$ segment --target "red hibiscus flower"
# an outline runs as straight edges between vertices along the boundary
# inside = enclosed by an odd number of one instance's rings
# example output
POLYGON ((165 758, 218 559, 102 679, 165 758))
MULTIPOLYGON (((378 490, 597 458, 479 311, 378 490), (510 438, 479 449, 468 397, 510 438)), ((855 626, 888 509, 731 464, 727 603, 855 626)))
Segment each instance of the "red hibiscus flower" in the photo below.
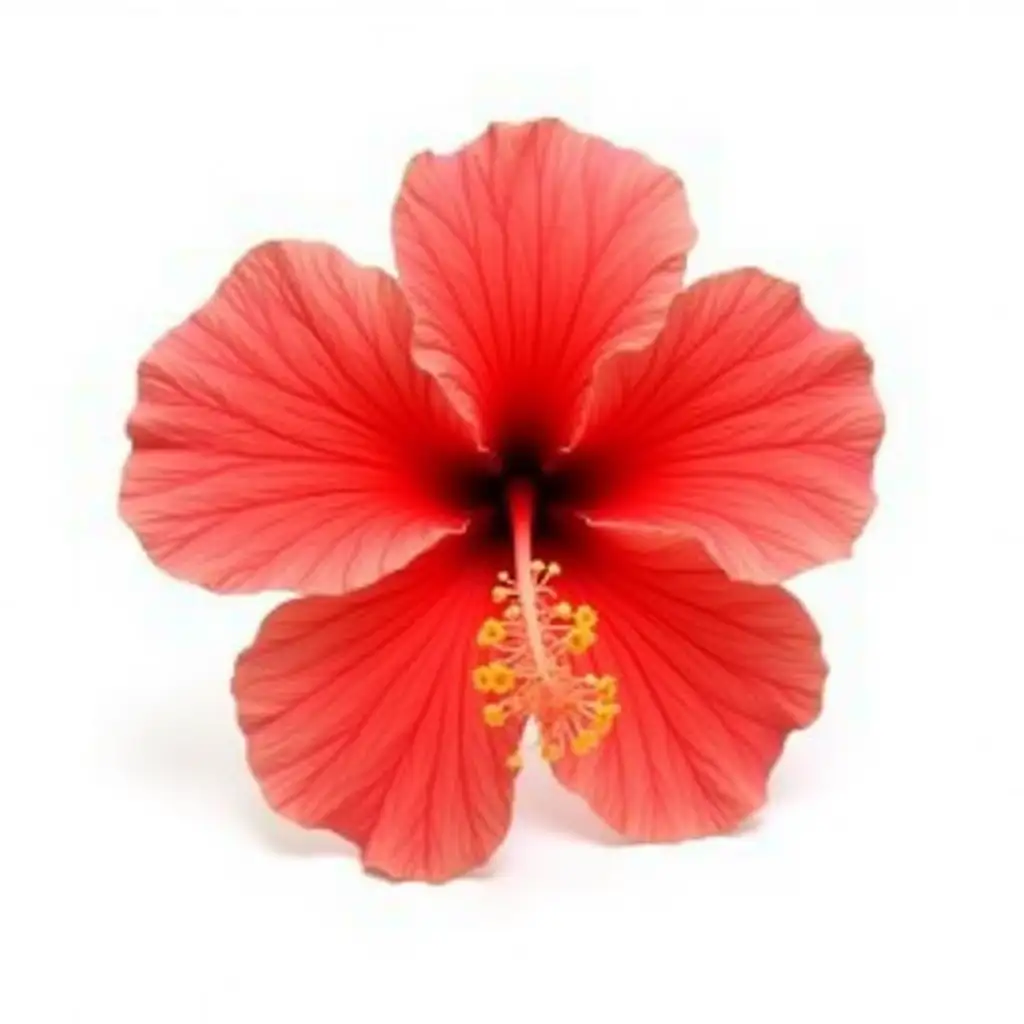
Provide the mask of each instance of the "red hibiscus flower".
POLYGON ((870 472, 883 427, 867 354, 854 336, 821 328, 804 308, 796 287, 753 268, 724 273, 679 290, 694 232, 680 180, 640 155, 548 120, 496 126, 453 156, 419 155, 408 168, 393 215, 398 278, 357 265, 324 243, 273 242, 246 254, 205 306, 158 342, 142 362, 120 509, 155 562, 173 574, 224 593, 286 588, 306 594, 273 610, 237 664, 233 687, 251 766, 271 806, 303 825, 331 829, 360 846, 365 865, 395 878, 447 879, 487 860, 507 831, 524 723, 536 721, 542 753, 559 779, 620 833, 637 839, 669 840, 728 831, 758 807, 786 735, 818 714, 826 669, 815 627, 799 603, 776 584, 800 570, 846 555, 873 508, 870 472))

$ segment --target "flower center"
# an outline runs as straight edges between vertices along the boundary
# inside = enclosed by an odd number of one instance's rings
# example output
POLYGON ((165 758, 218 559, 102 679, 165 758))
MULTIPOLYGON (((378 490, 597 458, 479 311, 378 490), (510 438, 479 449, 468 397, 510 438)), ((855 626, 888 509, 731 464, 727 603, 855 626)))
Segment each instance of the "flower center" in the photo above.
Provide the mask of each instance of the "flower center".
MULTIPOLYGON (((616 680, 611 676, 577 671, 576 661, 596 643, 597 612, 588 604, 574 606, 559 598, 552 581, 562 573, 558 564, 531 558, 533 504, 532 491, 521 485, 511 491, 510 507, 516 575, 501 571, 492 592, 493 601, 502 607, 500 614, 486 619, 477 634, 477 645, 493 651, 493 660, 476 668, 472 676, 475 689, 498 697, 483 708, 485 723, 498 728, 511 719, 533 717, 539 726, 541 755, 551 763, 561 758, 567 750, 580 757, 593 749, 610 730, 618 711, 616 680)), ((518 751, 507 760, 510 768, 516 771, 523 763, 518 751)))

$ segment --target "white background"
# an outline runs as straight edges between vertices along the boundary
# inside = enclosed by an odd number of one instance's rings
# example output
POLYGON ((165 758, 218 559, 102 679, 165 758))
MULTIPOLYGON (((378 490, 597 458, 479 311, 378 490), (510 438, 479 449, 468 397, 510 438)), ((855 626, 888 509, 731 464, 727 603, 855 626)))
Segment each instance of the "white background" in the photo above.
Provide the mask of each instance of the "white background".
POLYGON ((0 441, 3 456, 0 799, 0 1019, 11 1024, 332 1021, 560 1019, 684 1021, 1021 1021, 1024 668, 1021 655, 1024 350, 1024 160, 1020 154, 1023 23, 972 4, 888 5, 847 18, 827 5, 784 5, 786 14, 711 19, 675 3, 449 5, 423 2, 332 6, 334 18, 262 16, 266 4, 179 5, 175 16, 33 18, 6 9, 0 27, 0 441), (389 208, 406 158, 421 148, 452 149, 489 121, 552 114, 651 154, 685 176, 702 238, 690 266, 694 275, 752 261, 802 282, 820 318, 860 332, 874 355, 891 428, 877 467, 881 506, 852 561, 811 574, 796 585, 822 624, 833 669, 824 717, 788 746, 760 820, 737 837, 673 847, 618 847, 582 806, 532 765, 520 792, 512 834, 484 876, 434 888, 365 878, 346 844, 274 819, 246 773, 227 688, 233 658, 275 598, 217 599, 156 572, 114 513, 136 362, 151 340, 197 305, 242 250, 268 236, 326 237, 360 260, 389 264, 389 208))

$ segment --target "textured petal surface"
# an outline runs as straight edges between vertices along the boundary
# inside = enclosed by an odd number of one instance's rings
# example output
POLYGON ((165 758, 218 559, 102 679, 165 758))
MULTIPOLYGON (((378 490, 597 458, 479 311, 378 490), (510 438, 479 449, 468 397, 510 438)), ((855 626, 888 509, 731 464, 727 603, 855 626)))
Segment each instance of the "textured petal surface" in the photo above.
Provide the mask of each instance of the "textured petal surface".
POLYGON ((573 130, 554 119, 519 125, 497 125, 454 155, 421 154, 408 167, 395 210, 393 228, 400 279, 416 317, 417 359, 439 376, 487 445, 537 445, 548 451, 569 438, 577 404, 598 358, 621 347, 640 347, 654 339, 680 283, 686 253, 696 239, 680 180, 637 153, 573 130))
POLYGON ((594 530, 578 551, 566 553, 563 591, 570 600, 590 602, 599 611, 598 642, 586 656, 592 671, 618 677, 621 711, 612 730, 595 751, 579 758, 568 756, 555 767, 560 780, 583 797, 615 829, 633 839, 660 841, 714 834, 734 828, 764 803, 767 777, 790 730, 810 724, 819 711, 826 671, 816 627, 797 600, 782 589, 732 581, 713 563, 700 544, 689 539, 594 530))
POLYGON ((876 504, 871 484, 874 457, 883 433, 883 415, 872 385, 872 362, 855 336, 822 328, 804 308, 797 287, 751 268, 702 280, 678 296, 663 334, 646 351, 619 355, 599 370, 591 416, 574 456, 602 484, 587 510, 590 521, 669 528, 696 535, 732 577, 774 583, 807 568, 847 555, 876 504))
POLYGON ((122 480, 121 511, 157 564, 177 575, 219 591, 287 589, 340 593, 401 567, 444 535, 463 529, 464 517, 446 498, 445 466, 461 452, 472 450, 468 433, 433 379, 411 363, 411 316, 395 282, 380 271, 357 266, 329 245, 285 241, 260 246, 241 260, 206 306, 154 345, 140 366, 138 400, 128 423, 133 449, 122 480))
POLYGON ((267 617, 252 647, 239 657, 234 683, 240 722, 247 738, 249 762, 271 806, 302 825, 330 829, 361 846, 365 866, 399 879, 443 880, 483 863, 502 840, 509 823, 513 776, 504 763, 519 737, 515 731, 490 729, 482 723, 482 699, 469 680, 479 657, 474 638, 480 623, 493 608, 489 596, 495 567, 467 558, 465 538, 450 538, 403 570, 362 591, 342 597, 301 598, 282 605, 267 617))

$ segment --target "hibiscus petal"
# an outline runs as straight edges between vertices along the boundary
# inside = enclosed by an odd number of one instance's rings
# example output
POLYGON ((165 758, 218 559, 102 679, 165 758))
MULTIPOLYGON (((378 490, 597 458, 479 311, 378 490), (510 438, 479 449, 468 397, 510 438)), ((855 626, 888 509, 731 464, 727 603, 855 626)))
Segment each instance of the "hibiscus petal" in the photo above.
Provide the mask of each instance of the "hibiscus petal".
POLYGON ((400 279, 416 317, 417 360, 437 375, 488 446, 535 445, 548 452, 569 439, 578 401, 598 359, 622 347, 639 347, 654 340, 680 282, 685 256, 695 239, 682 184, 675 175, 638 154, 574 130, 554 119, 516 125, 496 125, 454 155, 421 154, 410 163, 394 210, 393 231, 400 279))
POLYGON ((646 351, 617 356, 598 371, 588 423, 574 453, 577 466, 589 465, 602 486, 586 510, 591 522, 651 526, 683 531, 699 538, 731 577, 758 582, 777 582, 801 570, 847 555, 876 504, 871 483, 874 458, 883 433, 883 415, 871 382, 873 363, 856 337, 821 327, 803 306, 798 287, 754 269, 742 269, 699 281, 677 297, 662 335, 646 351))
POLYGON ((451 537, 404 569, 359 592, 341 597, 302 598, 282 605, 266 618, 254 643, 238 660, 234 682, 240 724, 246 736, 249 762, 271 806, 304 826, 331 829, 360 846, 365 866, 399 879, 443 880, 483 863, 501 841, 509 825, 513 777, 504 760, 514 751, 520 731, 485 727, 482 718, 483 697, 472 688, 471 674, 479 659, 475 639, 480 622, 494 610, 489 596, 495 567, 468 555, 468 539, 451 537))
POLYGON ((329 245, 281 241, 260 246, 243 258, 204 307, 157 343, 140 365, 138 400, 128 423, 133 447, 124 476, 120 510, 156 563, 172 573, 218 591, 293 589, 338 593, 366 584, 402 566, 444 536, 464 528, 465 518, 446 495, 444 468, 473 443, 432 377, 413 365, 410 356, 411 316, 396 283, 378 270, 357 266, 329 245))
POLYGON ((595 530, 578 551, 565 553, 564 592, 569 601, 586 601, 599 610, 598 641, 584 659, 590 671, 618 678, 620 712, 611 731, 591 754, 563 759, 554 767, 559 780, 582 796, 614 829, 634 839, 661 841, 714 834, 734 828, 764 803, 767 775, 780 754, 787 732, 809 724, 818 714, 827 667, 821 655, 818 631, 800 603, 783 589, 733 582, 713 563, 700 544, 689 539, 652 534, 631 534, 595 530))

